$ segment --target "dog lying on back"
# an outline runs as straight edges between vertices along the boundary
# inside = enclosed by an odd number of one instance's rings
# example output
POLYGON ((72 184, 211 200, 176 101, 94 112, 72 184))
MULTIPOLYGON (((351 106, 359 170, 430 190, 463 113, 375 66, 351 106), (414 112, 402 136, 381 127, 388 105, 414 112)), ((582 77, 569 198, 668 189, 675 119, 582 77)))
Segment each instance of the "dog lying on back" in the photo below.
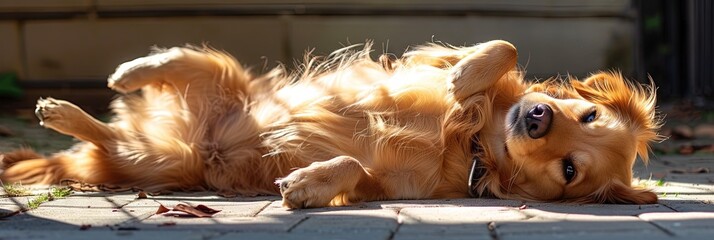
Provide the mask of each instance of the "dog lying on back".
POLYGON ((69 102, 50 98, 38 100, 36 113, 44 126, 84 141, 69 150, 45 157, 26 149, 5 153, 0 178, 3 182, 56 183, 64 179, 142 188, 148 191, 171 190, 205 190, 241 195, 282 194, 284 206, 290 208, 337 206, 362 201, 402 199, 455 198, 487 195, 506 199, 647 204, 657 202, 655 193, 632 186, 632 167, 638 155, 647 162, 650 141, 659 140, 654 87, 631 83, 615 72, 597 73, 581 81, 573 79, 528 83, 516 67, 517 51, 509 42, 496 40, 469 47, 426 45, 406 53, 401 59, 382 58, 376 62, 369 58, 370 47, 341 49, 324 59, 314 58, 290 75, 281 67, 255 77, 228 54, 207 48, 183 47, 159 50, 152 54, 120 65, 108 80, 109 87, 123 94, 111 104, 116 116, 108 123, 100 122, 69 102))

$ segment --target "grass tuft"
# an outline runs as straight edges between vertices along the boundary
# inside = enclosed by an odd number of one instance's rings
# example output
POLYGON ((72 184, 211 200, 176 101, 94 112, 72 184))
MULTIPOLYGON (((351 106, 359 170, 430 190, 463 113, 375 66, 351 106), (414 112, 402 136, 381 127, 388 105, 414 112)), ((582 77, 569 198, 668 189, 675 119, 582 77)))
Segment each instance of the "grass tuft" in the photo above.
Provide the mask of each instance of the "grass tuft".
POLYGON ((640 179, 636 182, 638 186, 647 188, 650 187, 661 187, 666 185, 666 180, 663 178, 661 178, 657 180, 653 180, 651 175, 649 178, 650 179, 642 180, 644 179, 640 179))
POLYGON ((72 191, 71 189, 67 187, 59 188, 51 187, 47 193, 41 194, 28 202, 28 210, 36 209, 37 208, 42 204, 46 202, 56 200, 54 199, 64 198, 70 195, 71 195, 72 191))
POLYGON ((665 185, 665 181, 664 178, 659 179, 656 183, 656 186, 663 186, 665 185))
POLYGON ((50 193, 45 193, 47 194, 42 194, 33 199, 28 202, 28 210, 35 209, 37 208, 43 203, 50 201, 51 195, 50 193))
POLYGON ((58 188, 54 188, 54 187, 50 189, 50 194, 56 198, 64 198, 70 195, 71 195, 72 191, 70 188, 66 187, 58 188))
POLYGON ((27 196, 32 195, 31 191, 19 183, 15 183, 11 184, 2 184, 2 187, 5 193, 10 197, 14 197, 27 196))

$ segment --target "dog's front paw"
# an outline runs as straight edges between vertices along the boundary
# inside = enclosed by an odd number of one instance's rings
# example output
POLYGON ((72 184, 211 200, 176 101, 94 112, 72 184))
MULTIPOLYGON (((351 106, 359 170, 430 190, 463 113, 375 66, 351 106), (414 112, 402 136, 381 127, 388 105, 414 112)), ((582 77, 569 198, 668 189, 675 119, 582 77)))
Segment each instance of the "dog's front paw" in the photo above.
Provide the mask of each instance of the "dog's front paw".
POLYGON ((280 191, 283 198, 283 206, 290 209, 304 208, 321 207, 328 206, 333 198, 339 193, 339 189, 332 183, 324 171, 330 171, 317 164, 294 171, 285 178, 277 180, 276 183, 280 187, 280 191))
POLYGON ((40 125, 47 127, 51 127, 63 125, 67 125, 67 121, 71 121, 74 115, 81 114, 81 110, 74 105, 68 102, 63 100, 59 100, 51 98, 40 98, 37 102, 35 111, 35 115, 37 116, 40 121, 40 125))

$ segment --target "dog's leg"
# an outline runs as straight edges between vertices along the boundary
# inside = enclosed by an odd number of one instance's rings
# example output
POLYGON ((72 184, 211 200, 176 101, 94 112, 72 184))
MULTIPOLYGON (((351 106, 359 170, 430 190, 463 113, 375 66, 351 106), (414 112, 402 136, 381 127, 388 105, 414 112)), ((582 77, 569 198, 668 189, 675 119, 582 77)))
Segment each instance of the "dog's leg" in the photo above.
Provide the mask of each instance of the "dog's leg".
POLYGON ((121 64, 108 79, 108 86, 118 92, 127 93, 142 89, 145 98, 167 93, 178 96, 181 102, 186 105, 189 111, 199 114, 206 109, 229 105, 238 109, 242 108, 249 88, 250 74, 242 68, 240 64, 227 54, 209 49, 185 48, 175 47, 154 54, 121 64))
POLYGON ((293 172, 286 177, 277 181, 280 187, 281 193, 283 197, 283 206, 292 209, 299 208, 322 207, 333 205, 344 205, 350 202, 373 200, 383 198, 384 191, 378 181, 371 176, 363 167, 358 160, 351 157, 342 156, 323 162, 315 162, 307 167, 299 169, 293 172))
POLYGON ((45 127, 53 129, 61 133, 72 136, 84 141, 90 142, 99 147, 105 148, 108 141, 117 137, 116 132, 109 126, 92 117, 75 105, 67 101, 48 98, 46 99, 39 99, 36 106, 36 115, 41 120, 40 124, 45 127))
POLYGON ((162 75, 164 72, 162 68, 165 68, 173 62, 185 55, 181 48, 171 48, 171 49, 155 54, 133 60, 122 64, 118 66, 114 73, 109 76, 108 81, 108 87, 116 91, 123 93, 127 93, 135 91, 154 82, 159 82, 163 77, 162 75))
POLYGON ((515 47, 506 41, 499 40, 495 40, 478 45, 475 51, 458 62, 451 70, 451 90, 455 98, 460 101, 469 97, 476 93, 484 91, 490 88, 508 72, 514 69, 517 61, 517 52, 515 47))
POLYGON ((161 88, 164 84, 169 84, 173 90, 184 92, 189 88, 215 89, 220 85, 223 89, 246 90, 248 76, 238 62, 228 55, 214 50, 174 47, 148 56, 139 58, 122 64, 108 77, 108 87, 122 93, 127 93, 135 91, 147 86, 157 86, 161 88))

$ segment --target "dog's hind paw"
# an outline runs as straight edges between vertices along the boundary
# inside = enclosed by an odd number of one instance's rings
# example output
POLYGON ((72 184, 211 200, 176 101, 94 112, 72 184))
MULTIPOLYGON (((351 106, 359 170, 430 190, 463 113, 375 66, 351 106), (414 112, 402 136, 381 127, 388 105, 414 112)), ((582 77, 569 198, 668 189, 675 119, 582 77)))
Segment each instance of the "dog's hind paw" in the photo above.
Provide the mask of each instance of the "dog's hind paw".
POLYGON ((107 82, 109 88, 121 93, 129 93, 137 90, 149 83, 152 79, 144 74, 148 71, 153 71, 151 70, 157 66, 152 56, 136 59, 122 64, 118 66, 114 73, 109 76, 107 82))
POLYGON ((137 90, 153 82, 161 80, 163 72, 161 68, 184 54, 181 48, 172 48, 149 56, 139 58, 120 64, 116 69, 108 78, 107 83, 109 88, 122 93, 129 93, 137 90))

